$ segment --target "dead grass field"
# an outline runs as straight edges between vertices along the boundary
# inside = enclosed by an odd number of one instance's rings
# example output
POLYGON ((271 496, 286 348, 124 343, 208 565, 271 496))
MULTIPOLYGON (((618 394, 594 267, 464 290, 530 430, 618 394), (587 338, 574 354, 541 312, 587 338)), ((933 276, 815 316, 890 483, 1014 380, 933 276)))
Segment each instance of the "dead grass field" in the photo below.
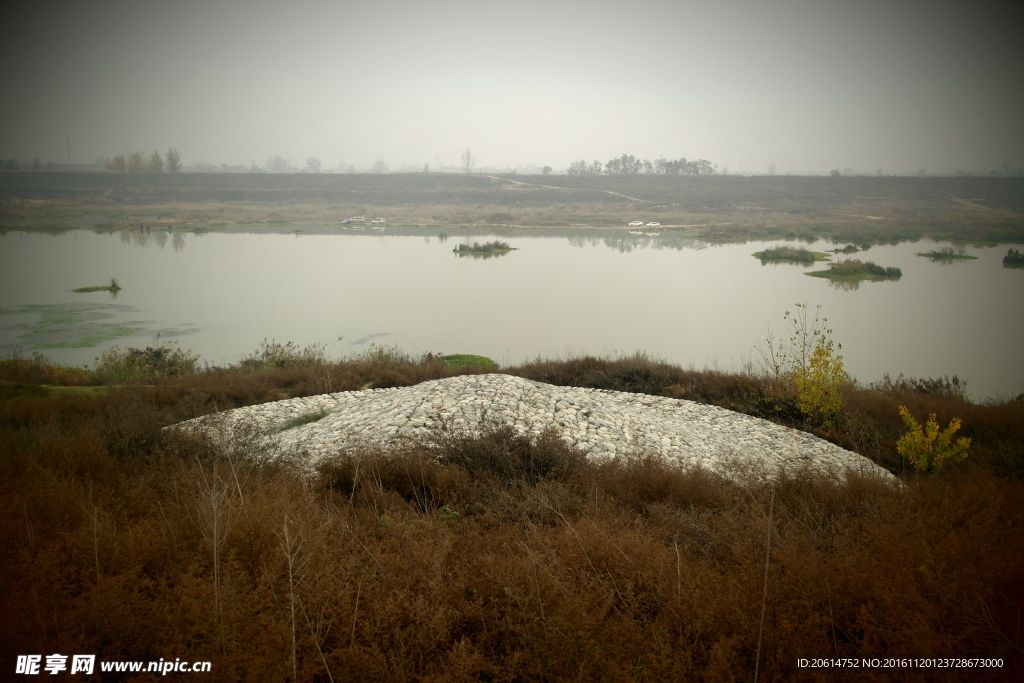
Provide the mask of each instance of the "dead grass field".
MULTIPOLYGON (((375 386, 400 386, 477 369, 454 370, 440 361, 378 354, 337 364, 291 356, 180 375, 147 377, 93 396, 51 390, 100 381, 85 371, 16 358, 0 364, 0 549, 0 649, 6 662, 23 653, 96 653, 101 660, 209 659, 216 680, 585 681, 752 680, 831 680, 835 673, 797 668, 797 658, 1001 657, 1003 667, 983 671, 859 670, 850 680, 1019 680, 1024 671, 1021 624, 1024 583, 1024 402, 972 406, 947 382, 897 381, 877 390, 849 388, 842 425, 828 437, 890 468, 905 482, 902 490, 859 479, 833 484, 800 476, 742 486, 706 474, 678 472, 649 457, 593 466, 555 439, 527 440, 498 429, 466 439, 447 435, 382 451, 339 454, 310 481, 286 464, 264 465, 243 447, 224 455, 203 439, 161 431, 161 427, 198 414, 290 396, 375 386), (916 415, 937 412, 941 423, 957 415, 973 441, 969 461, 936 474, 915 475, 895 453, 901 403, 916 415)), ((771 406, 765 379, 681 368, 636 357, 532 363, 503 371, 542 381, 683 397, 785 420, 787 413, 771 406)))

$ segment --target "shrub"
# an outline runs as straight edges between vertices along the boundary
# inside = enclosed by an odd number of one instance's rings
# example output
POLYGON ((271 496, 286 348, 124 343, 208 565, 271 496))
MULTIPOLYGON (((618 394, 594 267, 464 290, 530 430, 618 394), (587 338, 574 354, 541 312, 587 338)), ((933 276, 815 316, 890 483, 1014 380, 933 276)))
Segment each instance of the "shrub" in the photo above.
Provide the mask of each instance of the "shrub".
POLYGON ((901 373, 894 378, 885 372, 881 381, 868 384, 870 389, 895 396, 920 395, 929 395, 942 398, 967 402, 966 386, 967 382, 955 375, 951 377, 945 376, 938 378, 920 378, 906 377, 901 373))
POLYGON ((836 263, 830 264, 828 273, 831 275, 841 277, 857 277, 866 276, 884 278, 900 278, 903 272, 897 267, 882 267, 871 261, 862 262, 858 259, 849 259, 836 263))
POLYGON ((912 463, 918 471, 927 472, 940 470, 948 462, 958 462, 966 459, 971 440, 965 437, 961 437, 952 443, 953 434, 960 429, 961 423, 958 418, 952 419, 948 427, 940 432, 935 413, 930 414, 925 426, 919 425, 906 406, 900 405, 899 409, 901 417, 909 431, 897 441, 897 450, 900 455, 912 463))
POLYGON ((142 350, 134 348, 122 350, 117 346, 111 347, 97 359, 95 374, 104 382, 124 382, 139 379, 152 379, 158 377, 173 377, 194 374, 197 369, 199 356, 191 352, 180 349, 176 340, 161 340, 158 333, 151 345, 142 350))
POLYGON ((806 304, 798 304, 796 313, 786 312, 783 318, 791 324, 792 334, 787 341, 776 340, 770 332, 763 347, 759 348, 763 366, 777 381, 779 398, 793 400, 808 426, 832 427, 842 411, 843 399, 839 389, 848 382, 841 355, 836 355, 830 329, 825 327, 828 318, 821 317, 819 305, 814 320, 808 321, 806 304))
POLYGON ((250 355, 242 358, 237 365, 238 368, 253 371, 272 369, 287 369, 301 366, 318 365, 323 365, 327 361, 324 345, 313 344, 301 349, 291 341, 284 344, 264 339, 259 348, 250 355))
POLYGON ((91 378, 88 371, 78 367, 57 365, 40 353, 34 353, 30 359, 24 358, 19 352, 14 351, 5 359, 0 361, 0 381, 27 384, 41 384, 71 386, 88 384, 91 378))

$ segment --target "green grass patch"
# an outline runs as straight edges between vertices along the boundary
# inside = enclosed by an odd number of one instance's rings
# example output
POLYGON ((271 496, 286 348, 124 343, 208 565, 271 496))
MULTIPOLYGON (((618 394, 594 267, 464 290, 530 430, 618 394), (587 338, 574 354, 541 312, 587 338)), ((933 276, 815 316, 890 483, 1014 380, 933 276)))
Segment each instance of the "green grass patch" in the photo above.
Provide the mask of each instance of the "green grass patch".
POLYGON ((321 410, 307 413, 285 421, 277 428, 277 432, 281 432, 318 421, 329 415, 326 410, 322 409, 321 410))
POLYGON ((489 358, 483 356, 468 354, 451 354, 442 356, 441 359, 449 368, 459 369, 472 367, 476 367, 488 369, 496 369, 498 366, 496 362, 489 358))
POLYGON ((64 397, 97 398, 104 396, 114 387, 107 386, 54 386, 0 381, 0 401, 9 401, 27 399, 57 399, 64 397))
POLYGON ((796 247, 788 245, 772 247, 752 254, 764 263, 771 261, 783 261, 803 263, 813 263, 817 261, 830 261, 828 253, 811 251, 802 247, 796 247))

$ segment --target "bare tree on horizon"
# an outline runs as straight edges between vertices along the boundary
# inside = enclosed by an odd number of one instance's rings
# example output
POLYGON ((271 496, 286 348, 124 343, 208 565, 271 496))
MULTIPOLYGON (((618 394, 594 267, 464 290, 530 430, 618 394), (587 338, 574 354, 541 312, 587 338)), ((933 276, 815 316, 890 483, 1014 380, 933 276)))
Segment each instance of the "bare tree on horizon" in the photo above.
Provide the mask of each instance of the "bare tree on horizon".
POLYGON ((471 174, 475 165, 476 160, 471 151, 470 147, 467 146, 461 157, 463 168, 467 174, 471 174))

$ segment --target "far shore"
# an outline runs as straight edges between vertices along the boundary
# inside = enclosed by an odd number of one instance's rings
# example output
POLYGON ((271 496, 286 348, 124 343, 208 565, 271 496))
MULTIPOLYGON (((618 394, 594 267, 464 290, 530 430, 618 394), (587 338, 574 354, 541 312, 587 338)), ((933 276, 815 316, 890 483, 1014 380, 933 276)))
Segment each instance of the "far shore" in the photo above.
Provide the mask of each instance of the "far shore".
POLYGON ((788 240, 798 242, 826 241, 860 247, 925 238, 969 244, 1024 244, 1024 178, 803 177, 673 176, 639 175, 559 176, 423 174, 339 175, 181 174, 136 174, 3 171, 0 175, 0 231, 26 230, 54 232, 73 229, 184 232, 225 231, 274 226, 291 232, 311 226, 345 232, 344 220, 357 216, 386 217, 385 234, 399 228, 515 230, 578 229, 628 232, 630 222, 660 222, 660 229, 715 243, 788 240))

